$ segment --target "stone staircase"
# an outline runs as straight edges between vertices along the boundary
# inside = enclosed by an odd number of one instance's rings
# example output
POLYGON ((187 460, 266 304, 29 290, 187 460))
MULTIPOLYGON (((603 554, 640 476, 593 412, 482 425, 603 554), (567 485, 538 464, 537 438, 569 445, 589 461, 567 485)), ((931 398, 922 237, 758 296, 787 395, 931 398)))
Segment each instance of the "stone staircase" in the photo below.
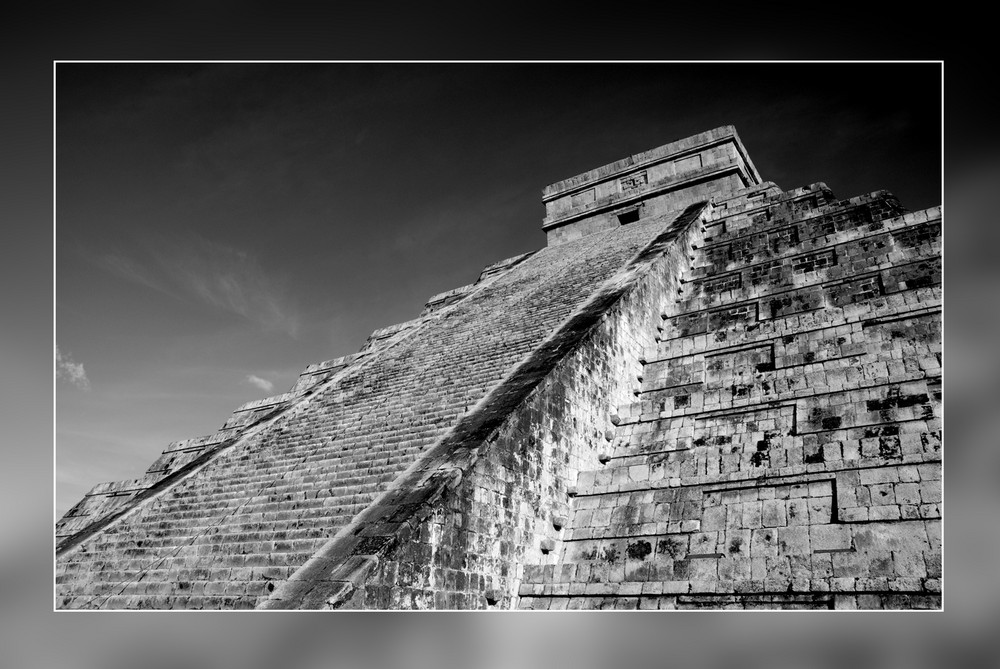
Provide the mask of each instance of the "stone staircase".
POLYGON ((521 256, 487 267, 479 286, 432 298, 423 317, 375 332, 360 353, 347 360, 307 368, 290 393, 240 406, 218 436, 170 445, 144 485, 121 489, 128 494, 113 499, 102 493, 89 495, 60 525, 65 534, 57 550, 57 605, 62 608, 252 608, 267 599, 279 582, 286 579, 391 485, 400 475, 606 278, 642 247, 660 223, 636 225, 615 233, 618 245, 605 247, 601 234, 541 252, 542 260, 521 256))

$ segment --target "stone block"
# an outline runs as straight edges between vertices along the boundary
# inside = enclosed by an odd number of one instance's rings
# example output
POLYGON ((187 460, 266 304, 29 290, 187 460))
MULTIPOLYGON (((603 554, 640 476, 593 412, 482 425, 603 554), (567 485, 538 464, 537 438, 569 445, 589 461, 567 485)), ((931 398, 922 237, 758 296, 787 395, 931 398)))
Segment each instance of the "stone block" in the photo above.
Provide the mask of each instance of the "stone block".
POLYGON ((810 544, 813 551, 838 551, 849 550, 852 546, 852 534, 849 526, 837 524, 829 524, 827 525, 814 525, 809 528, 810 544))
POLYGON ((689 520, 684 520, 680 522, 679 527, 679 532, 685 533, 698 532, 701 527, 701 521, 696 519, 689 520))
POLYGON ((778 539, 779 555, 805 555, 810 553, 809 528, 805 526, 785 526, 777 529, 778 539))
POLYGON ((762 515, 761 522, 764 527, 779 527, 787 524, 787 519, 786 504, 784 499, 776 499, 774 500, 767 500, 762 503, 762 515))

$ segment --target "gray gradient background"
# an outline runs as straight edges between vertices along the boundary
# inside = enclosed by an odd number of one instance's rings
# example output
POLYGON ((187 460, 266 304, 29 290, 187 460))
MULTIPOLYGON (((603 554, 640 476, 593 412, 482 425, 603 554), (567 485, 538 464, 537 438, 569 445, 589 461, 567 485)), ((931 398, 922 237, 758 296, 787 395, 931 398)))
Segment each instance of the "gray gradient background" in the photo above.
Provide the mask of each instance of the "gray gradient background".
MULTIPOLYGON (((367 16, 345 11, 332 18, 291 10, 265 16, 255 4, 222 3, 181 16, 162 16, 138 8, 119 13, 89 8, 54 22, 13 14, 4 25, 4 133, 5 235, 2 289, 8 313, 0 333, 5 375, 1 410, 6 430, 0 587, 0 665, 67 667, 558 666, 598 667, 635 665, 891 667, 996 666, 1000 540, 996 402, 998 393, 996 236, 989 215, 999 173, 997 138, 982 131, 992 120, 977 92, 949 74, 945 153, 946 245, 946 438, 945 613, 639 615, 635 614, 512 615, 290 614, 73 614, 52 612, 51 527, 54 513, 53 314, 62 297, 53 293, 52 158, 52 60, 91 58, 282 59, 395 58, 858 58, 941 57, 913 47, 914 28, 902 36, 911 48, 900 50, 879 20, 858 25, 856 14, 828 17, 826 34, 790 22, 737 40, 699 38, 688 21, 689 38, 659 42, 625 38, 660 25, 605 18, 570 36, 589 47, 560 52, 553 46, 543 15, 490 17, 490 30, 454 30, 454 20, 474 18, 458 13, 447 23, 417 24, 418 15, 401 17, 407 31, 382 27, 380 11, 367 16)), ((740 117, 711 118, 702 102, 685 100, 643 110, 648 133, 623 130, 637 126, 622 99, 596 109, 588 123, 562 125, 587 136, 561 138, 578 152, 554 159, 535 153, 529 166, 512 165, 518 143, 486 144, 503 155, 497 167, 525 177, 525 216, 513 204, 503 222, 524 227, 513 252, 539 247, 540 187, 596 165, 724 122, 736 123, 762 173, 787 188, 821 178, 843 197, 882 187, 895 191, 911 209, 938 203, 934 192, 908 193, 906 183, 926 165, 898 165, 899 179, 883 172, 885 155, 867 153, 872 138, 849 147, 858 156, 848 173, 831 174, 825 161, 809 161, 804 145, 765 164, 766 146, 801 129, 807 115, 795 114, 784 128, 755 138, 740 117), (677 115, 694 104, 702 118, 677 115)), ((444 260, 415 254, 440 267, 373 312, 357 328, 314 340, 302 354, 306 363, 355 349, 368 329, 413 316, 428 295, 472 280, 474 268, 507 254, 505 234, 479 246, 458 237, 466 228, 457 222, 443 231, 449 243, 471 245, 444 260)), ((814 85, 844 94, 860 90, 868 107, 940 108, 940 90, 934 83, 902 88, 895 77, 878 75, 876 91, 847 75, 816 78, 814 85)), ((499 171, 468 195, 467 208, 486 195, 487 208, 468 220, 480 221, 499 205, 522 195, 488 190, 499 171)), ((88 369, 92 393, 98 392, 99 365, 60 337, 60 344, 88 369)), ((729 104, 742 116, 781 114, 780 99, 764 110, 742 109, 734 98, 729 104)), ((213 421, 255 394, 254 386, 242 386, 213 421)), ((198 433, 173 419, 163 427, 167 440, 198 433)), ((391 154, 421 172, 420 156, 392 150, 391 154)), ((323 312, 323 298, 309 298, 301 313, 323 312)), ((427 207, 442 202, 461 214, 461 202, 426 198, 427 207)), ((524 85, 525 96, 544 88, 542 81, 524 85)), ((929 36, 936 28, 926 23, 915 30, 929 36)), ((76 387, 59 385, 60 400, 76 387)), ((392 269, 373 272, 392 282, 392 269)), ((558 108, 543 101, 539 114, 558 108)), ((808 133, 795 141, 815 141, 808 133)))

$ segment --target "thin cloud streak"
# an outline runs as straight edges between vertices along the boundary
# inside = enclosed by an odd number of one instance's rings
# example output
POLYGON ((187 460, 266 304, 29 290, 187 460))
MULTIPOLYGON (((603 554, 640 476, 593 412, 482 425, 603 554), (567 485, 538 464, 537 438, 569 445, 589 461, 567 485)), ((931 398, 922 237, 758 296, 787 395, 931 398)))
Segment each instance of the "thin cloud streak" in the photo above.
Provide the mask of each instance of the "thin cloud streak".
POLYGON ((143 266, 127 257, 112 252, 100 255, 92 260, 102 268, 127 280, 177 298, 178 296, 169 290, 156 276, 143 266))
POLYGON ((80 389, 86 391, 91 389, 90 383, 82 363, 76 363, 69 354, 63 354, 56 344, 56 369, 57 377, 65 380, 80 389))
POLYGON ((124 279, 184 301, 200 303, 221 311, 242 316, 265 330, 283 332, 296 339, 300 329, 300 319, 282 282, 265 272, 256 256, 248 251, 211 241, 190 233, 181 241, 159 237, 142 244, 135 253, 107 252, 90 257, 91 261, 99 267, 124 279))
POLYGON ((164 271, 171 273, 175 281, 187 292, 196 296, 204 303, 226 311, 238 314, 270 330, 283 331, 293 337, 297 335, 299 326, 298 317, 287 311, 287 295, 262 269, 256 257, 246 251, 193 237, 195 242, 189 250, 177 248, 168 249, 157 257, 164 271))
POLYGON ((269 393, 273 391, 274 385, 271 381, 268 380, 253 374, 251 374, 246 377, 246 381, 264 391, 269 393))

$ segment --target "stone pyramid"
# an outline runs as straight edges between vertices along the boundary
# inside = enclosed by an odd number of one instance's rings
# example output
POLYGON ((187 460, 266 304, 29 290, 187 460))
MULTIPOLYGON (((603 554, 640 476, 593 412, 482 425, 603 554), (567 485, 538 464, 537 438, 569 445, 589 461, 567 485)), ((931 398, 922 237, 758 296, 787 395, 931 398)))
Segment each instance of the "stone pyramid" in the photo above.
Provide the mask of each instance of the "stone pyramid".
POLYGON ((941 209, 908 212, 884 190, 840 201, 822 182, 786 192, 760 177, 733 127, 722 127, 623 159, 544 188, 546 248, 489 265, 475 283, 432 297, 417 319, 374 332, 359 353, 306 367, 290 392, 239 407, 216 434, 170 444, 141 479, 97 485, 56 524, 56 608, 77 609, 432 609, 939 608, 941 604, 941 209))

